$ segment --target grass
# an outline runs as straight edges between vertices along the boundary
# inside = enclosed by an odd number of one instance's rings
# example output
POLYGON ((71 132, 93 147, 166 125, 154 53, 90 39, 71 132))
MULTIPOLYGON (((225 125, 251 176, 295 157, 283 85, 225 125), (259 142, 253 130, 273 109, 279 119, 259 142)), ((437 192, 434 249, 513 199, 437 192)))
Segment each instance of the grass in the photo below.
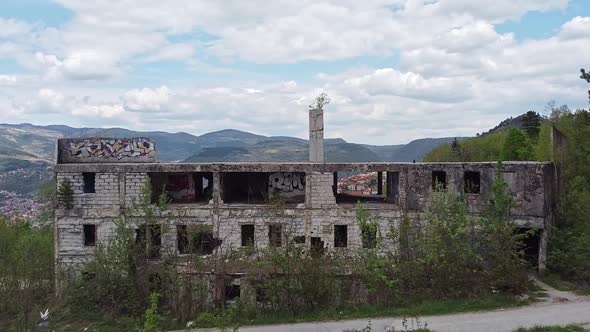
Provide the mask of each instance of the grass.
MULTIPOLYGON (((530 301, 519 300, 514 297, 503 295, 494 295, 480 298, 445 300, 432 300, 410 305, 390 307, 367 305, 352 307, 326 309, 297 315, 290 313, 283 313, 237 312, 234 319, 225 320, 228 326, 264 325, 325 321, 385 317, 414 317, 428 315, 436 315, 472 311, 493 310, 493 309, 514 307, 528 304, 530 301)), ((70 331, 102 332, 113 331, 136 331, 142 324, 142 318, 123 317, 116 319, 107 319, 93 315, 86 316, 76 315, 76 317, 61 317, 50 327, 54 330, 69 332, 70 331)), ((165 330, 184 329, 185 322, 179 322, 163 317, 165 330)), ((211 327, 206 324, 201 324, 196 320, 196 327, 211 327)))
POLYGON ((582 332, 587 331, 587 330, 579 326, 571 325, 567 325, 569 326, 539 326, 531 328, 520 328, 515 331, 516 332, 582 332))
MULTIPOLYGON (((254 325, 261 325, 310 322, 385 317, 412 317, 428 315, 435 315, 473 311, 491 310, 501 308, 515 307, 528 304, 530 301, 519 300, 513 297, 502 295, 495 295, 486 297, 471 299, 435 300, 427 301, 411 305, 392 307, 366 305, 353 307, 338 308, 319 310, 313 312, 296 315, 289 313, 258 313, 250 314, 246 313, 237 315, 237 321, 232 320, 232 324, 236 323, 241 326, 254 325)), ((199 327, 207 327, 205 324, 199 327)), ((199 325, 199 321, 195 322, 199 325)))
POLYGON ((590 295, 590 285, 584 285, 575 283, 562 278, 562 277, 557 274, 553 273, 547 273, 541 277, 540 275, 540 280, 552 287, 561 291, 570 291, 576 293, 580 295, 590 295))

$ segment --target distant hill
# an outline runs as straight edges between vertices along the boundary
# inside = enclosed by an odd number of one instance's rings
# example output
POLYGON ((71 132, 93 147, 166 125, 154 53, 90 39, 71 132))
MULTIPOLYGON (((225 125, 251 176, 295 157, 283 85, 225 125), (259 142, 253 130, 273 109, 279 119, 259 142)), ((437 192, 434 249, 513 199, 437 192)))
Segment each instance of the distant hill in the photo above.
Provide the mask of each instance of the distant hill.
POLYGON ((511 117, 502 121, 498 125, 486 132, 482 133, 482 136, 488 135, 494 133, 507 130, 511 128, 516 128, 521 129, 526 131, 532 126, 538 127, 545 119, 539 114, 533 111, 529 111, 516 117, 515 118, 511 117))
MULTIPOLYGON (((28 194, 42 182, 47 181, 51 176, 48 169, 54 160, 56 139, 63 137, 148 137, 156 143, 157 159, 164 162, 264 161, 308 161, 308 141, 300 138, 284 136, 264 136, 232 129, 221 130, 197 136, 186 133, 171 133, 159 131, 141 132, 120 128, 75 128, 61 125, 39 126, 28 124, 0 124, 0 190, 19 190, 18 179, 13 178, 10 174, 22 174, 23 170, 30 170, 36 175, 28 178, 31 182, 21 188, 20 193, 28 194)), ((416 140, 404 145, 387 145, 381 146, 350 143, 340 138, 325 139, 325 149, 326 161, 335 162, 353 162, 404 161, 421 160, 425 154, 435 146, 452 141, 454 138, 433 138, 416 140)))
MULTIPOLYGON (((303 161, 308 160, 309 156, 308 144, 306 140, 299 140, 297 139, 289 140, 269 138, 255 144, 247 146, 222 146, 205 148, 198 153, 186 159, 186 161, 191 162, 226 161, 303 161)), ((358 144, 348 143, 342 140, 325 140, 325 152, 326 160, 334 162, 375 161, 384 161, 381 157, 366 146, 358 144)))
POLYGON ((423 158, 424 161, 432 162, 449 161, 457 162, 474 161, 495 161, 501 159, 504 144, 507 134, 511 128, 517 128, 525 131, 529 140, 534 145, 538 139, 543 123, 548 121, 535 112, 530 111, 514 118, 509 118, 501 122, 496 126, 490 130, 474 137, 459 141, 455 145, 451 142, 434 146, 423 158))

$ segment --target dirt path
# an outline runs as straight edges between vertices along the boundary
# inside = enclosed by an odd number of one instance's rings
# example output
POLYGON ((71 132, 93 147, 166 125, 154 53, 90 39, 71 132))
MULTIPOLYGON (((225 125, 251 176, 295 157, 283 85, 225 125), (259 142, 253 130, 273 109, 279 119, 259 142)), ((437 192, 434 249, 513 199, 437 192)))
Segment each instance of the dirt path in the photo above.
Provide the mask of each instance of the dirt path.
MULTIPOLYGON (((570 292, 559 291, 539 281, 535 282, 546 291, 547 297, 540 302, 524 307, 508 309, 502 309, 491 311, 420 317, 420 325, 428 324, 428 328, 434 331, 447 332, 461 332, 490 331, 509 332, 521 327, 531 327, 541 325, 564 325, 575 324, 590 328, 590 297, 580 296, 570 292)), ((368 319, 277 325, 243 327, 238 331, 245 332, 269 332, 282 331, 293 332, 297 331, 306 332, 340 332, 347 329, 362 329, 371 321, 372 331, 381 332, 393 326, 398 330, 404 331, 401 318, 379 318, 377 319, 368 319)), ((410 320, 407 324, 417 326, 416 322, 410 320)), ((200 329, 195 331, 215 331, 208 329, 200 329)))

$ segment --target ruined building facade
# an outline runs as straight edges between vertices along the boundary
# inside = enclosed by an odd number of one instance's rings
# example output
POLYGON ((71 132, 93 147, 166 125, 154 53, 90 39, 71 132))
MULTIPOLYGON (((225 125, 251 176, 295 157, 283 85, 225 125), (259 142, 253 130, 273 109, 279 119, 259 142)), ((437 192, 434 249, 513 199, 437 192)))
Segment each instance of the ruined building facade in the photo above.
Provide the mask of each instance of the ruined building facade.
MULTIPOLYGON (((470 213, 479 214, 492 196, 492 183, 497 173, 496 162, 468 163, 327 163, 323 160, 323 135, 323 120, 321 114, 311 113, 310 118, 310 162, 161 163, 156 161, 156 145, 146 138, 120 139, 92 138, 59 140, 55 174, 58 186, 67 179, 73 191, 72 209, 59 207, 56 214, 56 262, 59 267, 77 269, 92 256, 97 243, 108 243, 115 231, 115 222, 121 221, 134 230, 137 237, 142 237, 142 217, 133 207, 141 195, 146 181, 152 185, 154 201, 164 189, 170 202, 161 221, 165 227, 156 230, 157 236, 150 239, 159 250, 159 254, 184 255, 190 253, 207 255, 223 249, 239 250, 253 244, 259 247, 284 245, 288 233, 291 240, 303 246, 337 251, 363 246, 360 229, 356 216, 356 202, 362 200, 370 216, 375 217, 383 235, 406 214, 412 221, 420 219, 429 192, 437 182, 465 197, 470 213), (337 179, 350 174, 377 172, 377 193, 352 197, 337 190, 337 179), (187 247, 186 230, 192 227, 208 230, 199 237, 200 246, 187 247)), ((539 162, 504 162, 500 174, 507 182, 514 199, 511 216, 520 228, 537 230, 529 249, 538 261, 538 267, 543 270, 545 263, 548 230, 552 224, 557 180, 554 164, 539 162)))

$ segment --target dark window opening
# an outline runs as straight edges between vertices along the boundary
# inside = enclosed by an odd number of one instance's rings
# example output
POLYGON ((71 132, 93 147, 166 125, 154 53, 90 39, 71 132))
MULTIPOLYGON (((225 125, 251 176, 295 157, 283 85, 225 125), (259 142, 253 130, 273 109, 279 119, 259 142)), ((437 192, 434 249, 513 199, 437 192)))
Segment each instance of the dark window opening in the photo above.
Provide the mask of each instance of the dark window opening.
POLYGON ((269 239, 269 245, 272 247, 281 247, 282 245, 282 229, 281 225, 273 224, 274 225, 269 225, 269 233, 268 231, 269 239))
POLYGON ((447 181, 446 172, 444 171, 433 171, 432 174, 432 189, 436 191, 445 190, 446 190, 447 186, 447 181))
POLYGON ((95 187, 96 173, 83 173, 83 179, 84 185, 83 192, 86 193, 95 193, 95 187))
POLYGON ((145 252, 148 258, 153 259, 160 257, 161 239, 161 225, 141 225, 136 231, 136 242, 145 252))
POLYGON ((479 194, 481 191, 480 177, 480 173, 475 171, 467 171, 465 172, 464 173, 464 193, 471 194, 479 194))
POLYGON ((213 177, 211 172, 198 172, 196 173, 150 173, 149 175, 152 188, 152 203, 157 203, 164 192, 166 200, 171 203, 207 203, 212 199, 213 177))
POLYGON ((538 262, 540 242, 540 234, 543 230, 535 230, 522 228, 516 229, 516 233, 523 236, 520 246, 517 250, 522 254, 524 259, 528 262, 531 267, 535 268, 538 266, 538 262))
POLYGON ((239 299, 240 297, 241 290, 240 289, 240 285, 229 285, 225 287, 225 297, 226 303, 232 303, 239 299))
POLYGON ((177 225, 177 238, 178 250, 180 254, 186 254, 190 253, 200 255, 208 255, 212 254, 215 248, 220 245, 221 241, 214 237, 211 226, 207 225, 177 225))
POLYGON ((377 231, 376 227, 371 227, 371 225, 368 225, 368 227, 363 228, 361 234, 362 238, 362 242, 363 248, 373 249, 376 248, 377 240, 377 231))
POLYGON ((81 276, 83 281, 90 281, 96 278, 96 272, 84 271, 83 270, 81 276))
POLYGON ((335 172, 334 179, 333 190, 335 194, 337 203, 355 203, 359 202, 380 203, 394 203, 395 192, 400 190, 393 187, 399 182, 399 172, 370 172, 366 173, 352 172, 335 172), (397 183, 395 176, 397 173, 397 183))
POLYGON ((293 239, 294 243, 299 244, 304 244, 305 242, 305 236, 294 236, 293 239))
POLYGON ((311 237, 311 254, 316 257, 321 256, 324 254, 324 249, 325 251, 324 245, 324 241, 322 241, 320 237, 311 237))
POLYGON ((388 202, 395 203, 397 204, 399 201, 399 177, 400 173, 398 172, 387 172, 386 177, 386 197, 388 202))
POLYGON ((83 224, 84 242, 84 246, 95 246, 96 244, 96 225, 90 224, 85 224, 84 226, 83 224))
POLYGON ((334 247, 347 247, 347 237, 348 239, 347 230, 347 225, 334 225, 334 247))
POLYGON ((224 203, 263 204, 267 204, 269 201, 269 186, 268 181, 270 173, 261 172, 233 172, 229 173, 221 173, 222 199, 224 203))
POLYGON ((150 273, 148 277, 148 283, 149 283, 148 287, 151 293, 152 292, 160 292, 162 288, 162 280, 159 274, 157 273, 150 273))
POLYGON ((255 236, 255 230, 254 225, 249 224, 251 225, 241 225, 241 245, 244 247, 254 246, 255 236))

